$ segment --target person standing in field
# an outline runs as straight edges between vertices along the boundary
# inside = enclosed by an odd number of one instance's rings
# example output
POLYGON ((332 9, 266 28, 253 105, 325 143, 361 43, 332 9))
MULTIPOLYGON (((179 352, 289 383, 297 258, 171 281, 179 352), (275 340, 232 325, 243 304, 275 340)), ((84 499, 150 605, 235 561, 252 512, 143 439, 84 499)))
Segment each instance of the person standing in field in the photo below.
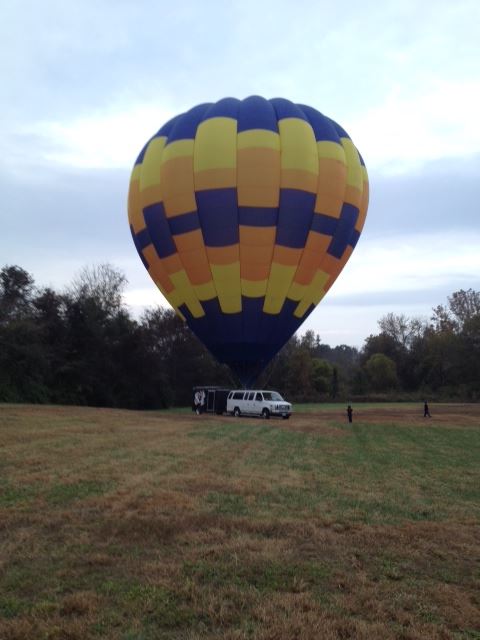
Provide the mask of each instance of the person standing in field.
POLYGON ((428 404, 426 400, 424 403, 424 418, 427 417, 431 418, 431 413, 430 415, 428 404))
POLYGON ((204 408, 205 398, 205 392, 202 390, 197 390, 194 396, 194 401, 195 411, 198 416, 202 412, 204 408))
POLYGON ((353 419, 353 410, 351 406, 352 405, 348 405, 347 410, 347 414, 349 423, 352 423, 353 419))

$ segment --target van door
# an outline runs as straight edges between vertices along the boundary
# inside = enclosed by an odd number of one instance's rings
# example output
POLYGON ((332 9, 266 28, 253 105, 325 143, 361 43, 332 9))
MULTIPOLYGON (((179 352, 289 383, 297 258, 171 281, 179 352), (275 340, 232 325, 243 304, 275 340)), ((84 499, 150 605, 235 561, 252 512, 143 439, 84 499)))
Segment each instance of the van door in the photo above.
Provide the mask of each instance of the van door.
POLYGON ((254 400, 252 403, 252 413, 256 414, 257 415, 261 415, 261 414, 263 407, 263 396, 261 392, 257 391, 255 394, 254 400))
POLYGON ((244 392, 242 391, 235 391, 230 393, 227 403, 227 412, 233 413, 237 407, 241 413, 245 413, 244 392))
POLYGON ((245 401, 246 411, 250 414, 251 414, 255 412, 254 406, 254 402, 255 392, 251 391, 245 394, 246 403, 245 401))

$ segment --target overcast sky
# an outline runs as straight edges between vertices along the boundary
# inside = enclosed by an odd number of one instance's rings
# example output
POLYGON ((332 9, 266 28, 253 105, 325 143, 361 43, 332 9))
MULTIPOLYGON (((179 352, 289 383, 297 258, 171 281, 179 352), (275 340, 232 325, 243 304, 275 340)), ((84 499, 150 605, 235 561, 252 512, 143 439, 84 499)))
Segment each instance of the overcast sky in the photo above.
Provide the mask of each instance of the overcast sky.
POLYGON ((32 273, 38 285, 63 289, 83 266, 108 262, 123 270, 129 281, 126 300, 133 312, 165 302, 139 260, 128 229, 126 205, 130 169, 145 141, 170 117, 201 102, 213 102, 227 95, 242 98, 255 94, 309 104, 346 128, 365 160, 370 177, 371 199, 365 228, 357 248, 329 293, 301 328, 316 330, 324 343, 361 346, 366 336, 377 331, 377 319, 390 312, 430 318, 431 309, 459 288, 480 290, 480 8, 479 0, 375 0, 217 1, 67 0, 19 1, 0 0, 0 197, 0 265, 17 264, 32 273))

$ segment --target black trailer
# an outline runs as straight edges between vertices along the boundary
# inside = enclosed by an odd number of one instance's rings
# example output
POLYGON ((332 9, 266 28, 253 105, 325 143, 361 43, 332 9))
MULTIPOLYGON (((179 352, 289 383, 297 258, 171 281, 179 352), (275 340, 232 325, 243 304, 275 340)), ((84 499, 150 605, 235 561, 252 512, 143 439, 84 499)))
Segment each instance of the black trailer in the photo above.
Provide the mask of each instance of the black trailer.
POLYGON ((192 392, 192 410, 198 414, 203 413, 214 413, 220 415, 226 412, 227 397, 230 391, 230 389, 214 386, 202 385, 204 386, 194 386, 192 392))

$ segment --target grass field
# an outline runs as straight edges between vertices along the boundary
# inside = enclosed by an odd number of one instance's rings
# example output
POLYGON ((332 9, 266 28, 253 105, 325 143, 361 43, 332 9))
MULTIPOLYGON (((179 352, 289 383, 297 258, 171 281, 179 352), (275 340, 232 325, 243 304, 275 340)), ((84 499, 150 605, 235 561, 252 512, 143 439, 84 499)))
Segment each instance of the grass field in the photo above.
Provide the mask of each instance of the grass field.
POLYGON ((187 412, 136 412, 82 408, 0 405, 0 640, 84 640, 100 638, 124 640, 183 639, 327 640, 334 639, 480 639, 480 405, 431 405, 432 419, 423 420, 422 406, 390 405, 355 407, 353 426, 345 422, 344 407, 302 407, 288 422, 198 415, 187 412))

